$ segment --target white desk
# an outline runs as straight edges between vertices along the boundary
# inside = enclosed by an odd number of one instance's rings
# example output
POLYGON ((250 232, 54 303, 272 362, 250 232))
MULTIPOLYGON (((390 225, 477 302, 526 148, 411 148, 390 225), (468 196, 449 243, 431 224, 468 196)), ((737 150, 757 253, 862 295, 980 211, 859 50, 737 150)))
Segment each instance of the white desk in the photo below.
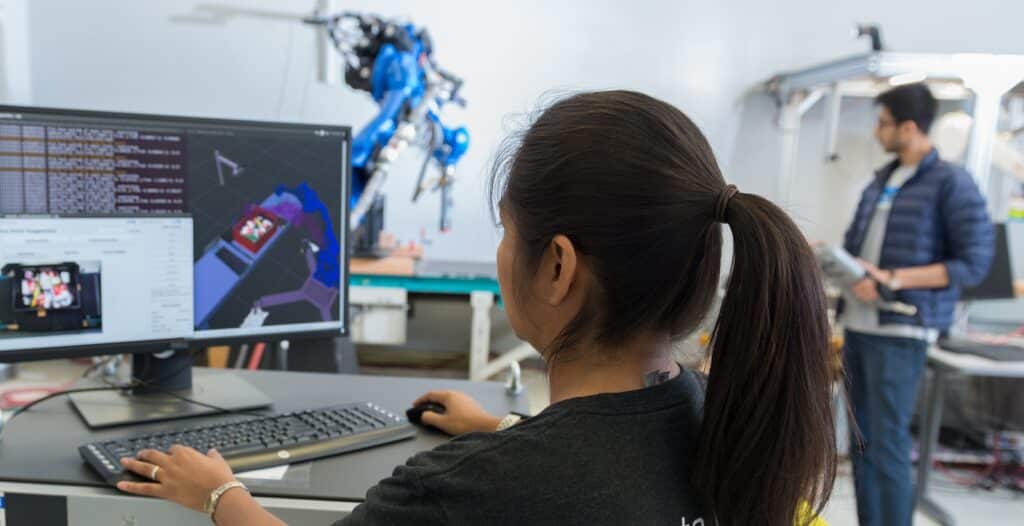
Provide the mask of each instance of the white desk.
POLYGON ((349 280, 351 303, 364 309, 376 309, 378 313, 372 322, 365 316, 354 318, 352 322, 353 341, 360 343, 385 344, 403 344, 405 340, 405 319, 407 315, 409 295, 435 295, 468 297, 472 312, 469 357, 469 379, 482 382, 508 368, 510 364, 539 355, 529 344, 523 343, 505 352, 498 358, 490 360, 491 309, 500 293, 495 264, 479 263, 424 261, 417 266, 417 274, 410 276, 398 276, 363 274, 353 274, 349 280))
POLYGON ((955 522, 950 515, 928 497, 928 483, 931 470, 932 458, 938 438, 941 421, 944 390, 949 376, 956 375, 1013 378, 1024 378, 1024 361, 995 361, 979 356, 947 351, 933 346, 928 352, 928 359, 934 374, 928 385, 924 418, 920 443, 920 455, 918 467, 916 495, 916 504, 919 510, 943 526, 953 526, 955 522))

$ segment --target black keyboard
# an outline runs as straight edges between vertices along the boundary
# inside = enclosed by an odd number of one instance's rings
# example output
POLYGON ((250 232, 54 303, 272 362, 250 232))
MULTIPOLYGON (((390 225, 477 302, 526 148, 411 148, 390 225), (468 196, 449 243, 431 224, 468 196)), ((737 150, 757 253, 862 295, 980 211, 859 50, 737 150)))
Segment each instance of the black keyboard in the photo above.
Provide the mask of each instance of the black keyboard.
POLYGON ((175 444, 185 445, 204 453, 211 448, 216 448, 235 472, 263 468, 315 459, 412 438, 417 432, 403 415, 394 414, 371 403, 355 403, 320 409, 239 420, 91 443, 79 447, 80 456, 109 484, 113 485, 122 480, 140 480, 120 466, 120 457, 135 457, 143 448, 165 451, 175 444))
POLYGON ((980 356, 995 361, 1024 361, 1024 347, 1008 344, 990 344, 963 338, 950 338, 941 340, 937 343, 941 349, 956 353, 980 356))

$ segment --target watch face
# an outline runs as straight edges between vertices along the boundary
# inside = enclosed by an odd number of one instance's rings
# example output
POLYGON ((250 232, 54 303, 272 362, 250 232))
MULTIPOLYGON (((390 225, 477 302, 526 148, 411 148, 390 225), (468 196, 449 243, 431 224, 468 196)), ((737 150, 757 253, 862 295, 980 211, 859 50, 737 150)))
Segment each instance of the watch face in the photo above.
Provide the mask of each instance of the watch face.
POLYGON ((242 483, 238 481, 233 481, 223 485, 212 492, 204 508, 204 512, 210 515, 212 521, 212 516, 216 509, 218 503, 223 494, 234 488, 239 488, 249 492, 248 488, 242 483))
POLYGON ((511 413, 503 418, 499 424, 497 430, 499 431, 510 428, 515 425, 522 420, 521 416, 515 413, 511 413))

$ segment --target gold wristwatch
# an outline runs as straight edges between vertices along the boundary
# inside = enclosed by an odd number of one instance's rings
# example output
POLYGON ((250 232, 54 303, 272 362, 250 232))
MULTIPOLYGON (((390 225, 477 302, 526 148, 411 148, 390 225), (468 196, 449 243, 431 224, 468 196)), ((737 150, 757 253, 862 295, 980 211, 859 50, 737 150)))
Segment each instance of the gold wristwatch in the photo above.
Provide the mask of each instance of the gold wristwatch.
POLYGON ((236 488, 240 488, 248 492, 249 492, 248 488, 241 482, 236 480, 224 484, 212 491, 204 507, 204 512, 208 513, 212 522, 216 524, 214 517, 215 512, 222 496, 230 490, 236 488))
POLYGON ((509 428, 515 425, 524 419, 529 417, 525 415, 513 412, 507 415, 500 421, 496 431, 501 431, 509 428))

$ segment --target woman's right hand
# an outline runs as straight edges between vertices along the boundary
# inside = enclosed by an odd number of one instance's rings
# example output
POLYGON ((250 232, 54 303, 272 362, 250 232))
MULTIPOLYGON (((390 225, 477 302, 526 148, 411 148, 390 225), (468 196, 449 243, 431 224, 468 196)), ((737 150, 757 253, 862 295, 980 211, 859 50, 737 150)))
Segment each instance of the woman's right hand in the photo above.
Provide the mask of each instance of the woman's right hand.
POLYGON ((451 435, 459 435, 471 432, 495 432, 502 418, 488 414, 472 397, 462 392, 456 391, 430 391, 412 402, 414 406, 429 402, 433 402, 443 405, 446 410, 443 415, 432 411, 424 411, 422 415, 422 423, 436 428, 451 435))

